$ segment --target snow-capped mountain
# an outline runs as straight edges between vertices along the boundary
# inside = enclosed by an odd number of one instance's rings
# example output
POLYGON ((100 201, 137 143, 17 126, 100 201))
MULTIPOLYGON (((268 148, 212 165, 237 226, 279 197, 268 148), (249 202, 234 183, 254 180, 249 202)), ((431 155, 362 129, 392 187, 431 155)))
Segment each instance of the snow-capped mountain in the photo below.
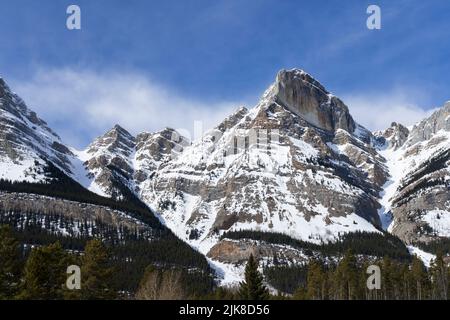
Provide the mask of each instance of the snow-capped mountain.
POLYGON ((138 195, 140 191, 140 186, 144 181, 151 180, 157 170, 169 161, 188 144, 187 140, 181 136, 173 129, 167 128, 155 133, 142 132, 135 137, 117 124, 103 136, 99 137, 84 150, 75 152, 78 157, 82 160, 93 181, 89 189, 94 192, 104 195, 119 199, 123 196, 124 191, 128 190, 138 195))
POLYGON ((327 92, 323 86, 303 70, 282 70, 277 76, 275 83, 266 91, 258 105, 249 110, 242 108, 190 146, 186 147, 181 155, 156 172, 155 177, 143 183, 140 195, 142 199, 160 213, 167 225, 179 235, 196 246, 205 254, 217 243, 219 235, 226 230, 252 229, 285 233, 295 238, 315 242, 333 240, 338 234, 357 230, 377 232, 380 227, 378 195, 388 175, 383 158, 375 151, 372 134, 354 121, 347 107, 341 100, 327 92))
POLYGON ((46 122, 38 117, 37 114, 29 109, 21 98, 10 90, 4 80, 0 78, 0 178, 5 179, 19 181, 23 180, 33 182, 46 180, 44 169, 48 161, 52 163, 68 175, 75 178, 84 184, 87 183, 86 172, 78 159, 71 150, 70 148, 63 144, 59 136, 49 128, 46 122))
POLYGON ((51 161, 59 167, 67 172, 71 172, 71 163, 70 158, 72 154, 68 148, 62 144, 60 139, 57 134, 52 131, 43 120, 38 117, 33 111, 29 110, 20 97, 13 93, 6 84, 0 77, 0 178, 15 180, 23 180, 34 181, 44 179, 41 168, 45 164, 45 160, 51 161))
POLYGON ((450 150, 450 102, 447 102, 442 108, 435 112, 428 118, 421 121, 409 130, 398 124, 387 130, 394 139, 388 140, 380 152, 387 160, 391 176, 390 181, 387 183, 382 201, 386 211, 391 211, 393 220, 388 229, 407 243, 422 242, 428 242, 437 238, 450 236, 450 176, 449 172, 450 150))
MULTIPOLYGON (((191 142, 172 129, 167 128, 155 133, 144 132, 134 136, 118 125, 96 139, 84 150, 79 151, 69 147, 0 79, 0 178, 16 181, 24 180, 34 182, 46 180, 45 166, 49 162, 90 191, 116 199, 127 199, 130 193, 152 208, 163 222, 180 237, 214 260, 220 260, 220 252, 238 250, 234 241, 219 239, 226 230, 257 230, 283 233, 297 239, 317 243, 335 240, 340 234, 358 231, 379 232, 385 228, 409 244, 450 236, 450 200, 448 163, 450 159, 450 103, 410 129, 396 123, 386 130, 372 133, 356 122, 346 105, 309 74, 298 69, 280 71, 257 105, 250 109, 240 108, 197 140, 191 142)), ((265 247, 267 252, 277 251, 276 246, 265 247)))

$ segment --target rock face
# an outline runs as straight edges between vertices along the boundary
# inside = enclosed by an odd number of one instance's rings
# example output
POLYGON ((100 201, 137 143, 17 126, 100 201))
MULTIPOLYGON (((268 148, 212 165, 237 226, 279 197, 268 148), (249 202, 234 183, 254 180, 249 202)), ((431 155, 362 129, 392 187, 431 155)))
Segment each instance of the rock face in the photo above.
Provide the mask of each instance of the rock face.
POLYGON ((303 251, 292 247, 267 243, 254 241, 246 239, 237 241, 235 240, 222 240, 211 248, 207 255, 210 258, 223 263, 244 265, 252 254, 257 260, 265 260, 271 262, 276 256, 278 261, 287 264, 299 264, 306 263, 311 257, 306 255, 303 251))
POLYGON ((245 229, 280 232, 305 241, 318 242, 335 239, 342 232, 365 231, 377 232, 383 226, 409 244, 450 236, 450 173, 450 102, 410 130, 398 123, 383 131, 371 133, 353 119, 347 106, 310 75, 298 69, 280 71, 257 105, 252 109, 240 108, 198 140, 190 142, 170 128, 154 133, 145 132, 134 136, 117 125, 80 152, 67 147, 51 129, 0 79, 0 178, 35 182, 47 179, 43 167, 49 161, 88 189, 105 196, 121 199, 130 194, 138 197, 158 213, 160 217, 177 235, 217 261, 238 263, 251 252, 269 258, 276 250, 283 250, 286 259, 301 259, 303 254, 271 245, 219 240, 223 231, 245 229))
POLYGON ((135 139, 132 135, 118 125, 117 125, 104 135, 98 138, 89 146, 85 152, 85 164, 90 173, 93 178, 93 182, 106 194, 119 199, 121 195, 120 187, 124 184, 128 184, 132 180, 134 171, 133 165, 131 161, 131 157, 134 153, 135 139))
POLYGON ((430 140, 441 130, 446 132, 450 131, 450 100, 440 109, 432 114, 429 118, 422 120, 419 124, 415 125, 411 132, 410 137, 407 143, 407 146, 411 146, 420 142, 430 140))
POLYGON ((356 128, 356 124, 350 114, 346 105, 339 99, 331 94, 317 81, 308 74, 302 70, 293 69, 289 71, 283 70, 278 73, 276 82, 273 88, 277 103, 286 107, 292 112, 306 120, 311 124, 316 126, 321 129, 333 132, 338 129, 342 129, 350 133, 354 132, 356 128))
POLYGON ((127 131, 118 125, 116 125, 104 135, 98 138, 88 146, 86 150, 78 152, 78 156, 84 161, 84 164, 93 179, 90 190, 119 199, 123 197, 124 190, 128 190, 134 193, 138 193, 140 184, 144 181, 149 180, 159 168, 165 165, 171 158, 176 156, 176 153, 182 151, 187 142, 185 138, 180 136, 175 130, 167 128, 159 132, 153 133, 141 133, 134 137, 127 131))
POLYGON ((41 169, 46 161, 51 161, 66 173, 72 175, 74 171, 72 161, 74 156, 70 150, 63 144, 57 134, 52 131, 43 120, 38 117, 35 112, 29 110, 23 100, 11 91, 2 78, 0 78, 0 178, 16 180, 23 180, 34 181, 46 179, 41 169))
MULTIPOLYGON (((87 225, 90 227, 85 230, 87 234, 91 236, 96 224, 102 223, 115 229, 119 235, 121 229, 126 229, 132 232, 137 232, 147 238, 151 238, 154 232, 149 226, 130 216, 125 212, 115 210, 102 206, 77 202, 31 194, 15 193, 4 192, 0 191, 0 215, 21 212, 37 212, 43 217, 48 217, 55 225, 53 227, 57 233, 64 234, 68 233, 74 236, 78 236, 82 225, 87 225), (55 216, 61 216, 70 221, 70 226, 61 227, 61 218, 55 216)), ((16 223, 23 224, 23 219, 19 219, 16 223)))
POLYGON ((409 129, 402 125, 394 121, 389 128, 383 131, 378 131, 373 134, 379 139, 379 143, 390 149, 395 150, 399 149, 405 143, 409 136, 409 129))
POLYGON ((450 158, 450 102, 439 110, 413 127, 406 140, 397 150, 389 155, 389 161, 395 164, 396 170, 396 187, 390 200, 393 220, 389 230, 407 243, 428 242, 438 238, 450 236, 450 174, 449 170, 450 158))
POLYGON ((370 132, 354 122, 345 105, 326 91, 317 81, 300 69, 279 72, 274 84, 265 92, 259 104, 250 110, 241 108, 201 139, 186 147, 179 157, 158 170, 154 177, 141 185, 140 197, 157 211, 171 229, 205 253, 217 242, 218 237, 224 230, 255 229, 285 233, 299 239, 316 242, 333 239, 338 233, 360 230, 375 231, 380 227, 378 195, 387 177, 384 159, 376 152, 372 142, 374 138, 370 132))

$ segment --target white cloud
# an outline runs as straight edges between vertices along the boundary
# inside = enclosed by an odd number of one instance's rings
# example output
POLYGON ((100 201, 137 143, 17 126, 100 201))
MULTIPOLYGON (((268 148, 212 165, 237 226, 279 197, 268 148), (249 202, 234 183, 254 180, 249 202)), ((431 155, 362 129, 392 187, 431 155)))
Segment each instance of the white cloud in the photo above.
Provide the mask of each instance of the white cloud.
MULTIPOLYGON (((137 73, 95 72, 89 70, 59 69, 42 70, 37 71, 31 78, 24 81, 12 81, 12 87, 27 103, 35 111, 70 145, 80 148, 84 147, 96 137, 104 133, 117 123, 134 134, 144 131, 156 131, 166 127, 178 129, 184 128, 183 133, 190 132, 194 136, 194 121, 202 121, 205 130, 214 126, 244 103, 240 101, 221 101, 207 102, 182 96, 170 89, 162 86, 137 73)), ((427 110, 421 107, 428 99, 418 90, 395 88, 391 92, 342 95, 342 99, 347 104, 354 119, 359 123, 371 130, 381 130, 387 128, 394 121, 410 126, 430 115, 434 110, 427 110)))
POLYGON ((426 109, 420 106, 426 104, 426 97, 420 91, 409 89, 401 89, 397 88, 389 92, 380 93, 358 94, 349 94, 342 97, 354 119, 359 123, 370 130, 382 130, 388 128, 392 122, 397 122, 407 126, 412 125, 431 115, 436 109, 426 109))
POLYGON ((13 88, 40 117, 49 122, 50 126, 61 136, 65 142, 80 147, 85 147, 89 140, 105 132, 117 123, 134 134, 144 131, 156 131, 166 127, 178 129, 182 128, 193 133, 194 121, 202 121, 205 129, 213 127, 242 104, 238 102, 206 102, 181 96, 173 91, 149 80, 141 75, 132 72, 128 73, 110 72, 100 73, 84 70, 76 71, 72 69, 53 69, 51 70, 39 70, 31 78, 24 81, 12 81, 13 88))

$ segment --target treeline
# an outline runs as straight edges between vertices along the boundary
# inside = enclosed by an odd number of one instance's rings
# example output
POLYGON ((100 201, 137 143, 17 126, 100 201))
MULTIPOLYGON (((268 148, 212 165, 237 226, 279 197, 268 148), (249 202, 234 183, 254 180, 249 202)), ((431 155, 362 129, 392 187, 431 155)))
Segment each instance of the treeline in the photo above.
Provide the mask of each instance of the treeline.
MULTIPOLYGON (((213 273, 206 259, 199 253, 176 237, 170 234, 159 236, 153 235, 152 239, 148 240, 137 232, 123 228, 117 230, 111 226, 97 221, 94 228, 87 225, 83 228, 95 231, 91 234, 83 232, 77 234, 52 232, 52 228, 47 229, 51 223, 46 223, 44 219, 32 219, 33 214, 26 213, 10 215, 0 215, 0 223, 6 223, 15 228, 11 231, 21 245, 21 256, 28 256, 30 246, 46 246, 58 242, 64 250, 82 252, 88 242, 94 239, 101 239, 110 250, 113 263, 118 270, 114 279, 115 288, 120 291, 135 292, 146 269, 150 265, 155 265, 164 268, 171 268, 175 267, 192 271, 184 276, 193 280, 188 287, 188 293, 204 294, 213 288, 214 284, 213 273), (18 215, 27 221, 22 225, 14 224, 12 218, 18 215)), ((68 230, 73 230, 73 226, 64 221, 64 217, 54 220, 68 230)))
POLYGON ((101 238, 103 242, 111 251, 113 262, 119 271, 115 279, 115 287, 120 291, 135 292, 146 269, 150 265, 154 265, 164 268, 174 267, 190 271, 183 274, 183 278, 192 278, 192 283, 186 286, 189 293, 203 294, 211 290, 214 285, 213 272, 204 256, 174 235, 169 229, 162 225, 151 210, 124 186, 116 185, 122 195, 121 200, 102 197, 85 189, 52 164, 48 163, 45 169, 47 178, 45 182, 36 183, 20 182, 13 182, 0 179, 0 191, 35 194, 107 207, 116 210, 122 211, 144 223, 151 231, 140 232, 134 229, 116 228, 96 219, 92 221, 75 221, 61 213, 55 212, 49 215, 44 215, 31 209, 24 212, 0 212, 0 223, 12 226, 14 235, 20 242, 23 248, 23 254, 27 255, 27 248, 31 245, 46 246, 58 241, 64 250, 83 251, 88 241, 101 238))
POLYGON ((116 270, 112 264, 108 251, 100 240, 92 240, 87 242, 82 255, 64 250, 59 242, 44 246, 34 246, 25 257, 20 243, 14 236, 10 226, 0 226, 0 276, 0 299, 16 299, 49 300, 72 299, 115 299, 119 293, 112 283, 113 276, 116 270), (68 271, 73 272, 76 277, 68 286, 68 271), (77 270, 70 271, 69 266, 76 266, 77 270))
POLYGON ((438 254, 428 270, 420 259, 413 257, 410 263, 392 260, 388 257, 374 261, 360 260, 349 250, 337 264, 325 263, 321 260, 313 260, 307 265, 303 267, 296 266, 292 267, 283 266, 279 267, 272 267, 264 269, 264 274, 268 283, 276 289, 282 292, 290 294, 289 298, 296 299, 331 300, 406 300, 449 299, 450 288, 449 283, 450 273, 449 268, 444 261, 442 254, 438 254), (366 273, 369 265, 377 265, 380 269, 380 287, 370 290, 367 284, 370 274, 366 273))
MULTIPOLYGON (((165 234, 159 229, 128 227, 122 224, 115 225, 104 223, 101 219, 97 218, 90 219, 84 218, 76 219, 51 208, 49 208, 45 214, 30 208, 18 212, 14 210, 3 210, 0 206, 0 224, 8 224, 18 231, 20 235, 25 236, 24 241, 27 239, 29 243, 38 244, 46 244, 39 239, 54 235, 63 235, 74 240, 74 243, 80 243, 80 239, 94 238, 103 239, 112 245, 120 244, 128 240, 143 240, 159 238, 165 234)), ((73 247, 72 245, 67 249, 81 249, 81 247, 73 247)))
POLYGON ((305 254, 312 256, 314 252, 318 252, 327 257, 343 255, 346 251, 350 249, 356 254, 378 257, 382 257, 386 256, 401 261, 409 261, 411 257, 408 250, 402 241, 398 238, 388 233, 382 233, 356 232, 340 234, 333 242, 317 244, 296 239, 284 234, 279 233, 245 230, 235 231, 225 232, 220 239, 233 239, 237 240, 244 239, 249 239, 263 241, 274 244, 287 245, 303 250, 305 254))
POLYGON ((431 241, 427 243, 422 242, 418 242, 414 245, 425 251, 430 253, 437 254, 438 252, 442 252, 443 254, 448 255, 450 254, 450 238, 439 238, 441 239, 431 241))
POLYGON ((112 209, 126 212, 131 216, 145 223, 151 227, 162 229, 164 228, 158 219, 150 209, 127 188, 117 184, 116 188, 120 190, 123 195, 120 200, 100 196, 86 189, 78 183, 69 177, 51 163, 49 161, 45 170, 47 178, 45 182, 38 182, 34 183, 26 182, 14 182, 0 178, 0 190, 19 193, 27 193, 59 198, 82 203, 86 203, 108 207, 112 209))
POLYGON ((215 283, 211 275, 208 264, 202 270, 197 267, 185 267, 193 263, 190 251, 176 250, 173 243, 158 240, 154 242, 149 242, 147 247, 142 241, 127 242, 114 247, 96 239, 83 239, 83 247, 81 251, 66 250, 56 236, 48 241, 57 240, 48 244, 31 247, 20 242, 11 226, 2 225, 0 229, 0 294, 0 299, 113 299, 117 298, 126 299, 134 298, 145 273, 149 266, 165 271, 170 270, 177 270, 183 290, 183 294, 187 297, 196 297, 208 294, 214 289, 215 283), (67 269, 71 265, 77 265, 81 267, 82 290, 70 290, 66 287, 67 269))

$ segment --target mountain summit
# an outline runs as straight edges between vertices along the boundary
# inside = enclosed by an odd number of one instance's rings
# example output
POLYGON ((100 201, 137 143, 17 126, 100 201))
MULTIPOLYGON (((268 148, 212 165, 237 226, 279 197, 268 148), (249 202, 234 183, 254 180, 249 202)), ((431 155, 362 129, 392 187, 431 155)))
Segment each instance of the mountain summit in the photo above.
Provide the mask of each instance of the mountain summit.
POLYGON ((291 70, 283 70, 278 73, 273 89, 273 94, 277 103, 284 106, 297 115, 303 118, 311 124, 323 130, 334 131, 338 129, 343 129, 350 133, 354 132, 356 128, 356 124, 350 114, 347 106, 339 99, 331 94, 315 79, 303 70, 297 69, 291 70))
POLYGON ((152 180, 144 182, 140 197, 153 207, 176 233, 206 253, 216 244, 222 232, 228 230, 253 229, 284 233, 298 239, 316 242, 332 240, 340 233, 362 230, 376 232, 381 225, 378 213, 378 195, 388 175, 382 158, 371 144, 371 133, 355 122, 342 101, 332 95, 317 81, 300 69, 279 72, 273 85, 266 91, 258 105, 249 110, 241 108, 226 120, 226 125, 222 124, 185 149, 179 157, 157 172, 152 180))
POLYGON ((49 128, 46 122, 38 117, 36 113, 30 110, 21 98, 12 92, 4 80, 0 78, 0 178, 16 180, 41 181, 45 179, 43 168, 48 160, 69 175, 73 175, 74 171, 72 164, 73 154, 61 141, 58 135, 49 128))
POLYGON ((0 178, 17 181, 42 182, 48 179, 45 169, 50 163, 89 190, 116 200, 133 199, 141 205, 146 204, 178 236, 217 263, 242 263, 253 252, 269 259, 281 252, 295 260, 305 258, 303 253, 293 253, 292 248, 268 246, 260 242, 236 241, 225 237, 226 233, 241 230, 274 232, 315 244, 336 241, 344 234, 362 231, 380 234, 386 230, 396 235, 407 244, 427 243, 450 236, 450 176, 448 168, 450 161, 450 103, 409 129, 395 122, 386 130, 372 133, 354 120, 343 101, 328 92, 321 83, 300 69, 280 71, 257 105, 249 109, 241 107, 200 138, 191 142, 172 129, 166 128, 158 132, 143 132, 134 136, 118 125, 96 139, 83 151, 67 147, 55 133, 10 90, 4 81, 0 79, 0 178))

